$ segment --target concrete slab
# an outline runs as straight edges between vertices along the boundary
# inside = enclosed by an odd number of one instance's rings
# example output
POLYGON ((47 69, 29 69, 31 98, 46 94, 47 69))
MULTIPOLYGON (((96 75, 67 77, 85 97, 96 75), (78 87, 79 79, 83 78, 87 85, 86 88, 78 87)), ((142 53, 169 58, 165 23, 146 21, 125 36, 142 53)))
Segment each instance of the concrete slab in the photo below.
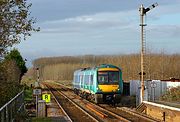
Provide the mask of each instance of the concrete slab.
POLYGON ((145 109, 147 115, 149 115, 162 121, 169 122, 179 122, 180 120, 180 109, 178 108, 172 107, 165 105, 155 103, 144 101, 142 102, 145 103, 146 109, 146 111, 145 109))

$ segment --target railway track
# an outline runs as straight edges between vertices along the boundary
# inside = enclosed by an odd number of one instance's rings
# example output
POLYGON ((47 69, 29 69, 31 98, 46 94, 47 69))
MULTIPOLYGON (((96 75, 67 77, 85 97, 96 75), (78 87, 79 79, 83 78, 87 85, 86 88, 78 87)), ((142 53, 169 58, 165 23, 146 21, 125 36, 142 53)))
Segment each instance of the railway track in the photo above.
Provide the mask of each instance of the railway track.
MULTIPOLYGON (((88 115, 91 119, 90 121, 108 122, 110 121, 113 122, 131 122, 131 121, 123 117, 109 111, 105 109, 101 108, 94 104, 93 104, 90 102, 81 98, 78 96, 72 93, 73 92, 68 90, 68 89, 60 87, 60 85, 58 88, 54 88, 54 86, 48 85, 49 88, 50 86, 52 90, 53 88, 53 92, 55 91, 59 93, 59 95, 62 95, 66 100, 71 101, 71 103, 75 106, 71 108, 77 107, 81 109, 81 111, 82 111, 88 115)), ((86 120, 82 120, 82 116, 79 115, 80 121, 88 121, 86 120)), ((59 104, 64 104, 64 102, 66 103, 67 101, 62 101, 62 99, 61 98, 61 103, 59 104)), ((70 110, 67 110, 67 114, 68 112, 70 110)), ((79 120, 75 120, 73 121, 77 121, 79 120)), ((75 112, 76 114, 78 113, 76 112, 75 112)), ((71 106, 70 104, 69 106, 71 106)), ((87 118, 86 116, 85 118, 87 118)), ((57 96, 57 93, 56 94, 57 96)))
POLYGON ((68 119, 69 117, 68 121, 73 122, 83 122, 81 121, 88 122, 98 122, 98 120, 90 115, 81 108, 75 104, 68 98, 65 96, 60 92, 56 89, 51 87, 51 86, 47 84, 43 84, 46 85, 49 90, 55 98, 56 100, 56 101, 60 107, 64 111, 66 116, 67 116, 68 119))
POLYGON ((117 109, 118 109, 125 112, 130 114, 139 118, 141 118, 141 121, 144 122, 144 121, 151 122, 160 122, 160 120, 156 119, 142 113, 140 113, 136 111, 134 111, 128 108, 122 108, 124 107, 121 108, 117 107, 117 109))
POLYGON ((72 120, 64 109, 58 101, 52 92, 50 91, 52 96, 53 96, 55 100, 62 112, 60 113, 64 113, 63 114, 66 118, 65 119, 69 122, 74 122, 72 120))
POLYGON ((153 118, 142 113, 140 113, 125 107, 110 107, 112 106, 101 104, 103 105, 99 105, 100 107, 105 108, 105 109, 117 114, 122 116, 126 118, 129 118, 131 121, 136 122, 160 122, 160 120, 153 118))
MULTIPOLYGON (((41 87, 44 87, 42 88, 45 93, 47 93, 51 94, 52 98, 51 96, 51 101, 56 102, 59 109, 59 113, 57 113, 56 114, 57 116, 55 117, 58 117, 60 113, 60 117, 61 116, 63 116, 66 121, 71 122, 73 121, 71 119, 62 106, 61 106, 56 98, 56 96, 53 96, 55 95, 51 92, 53 91, 50 91, 48 87, 44 84, 43 83, 41 87)), ((53 115, 48 115, 52 117, 55 115, 51 116, 53 115)), ((47 111, 48 113, 48 110, 47 111)))
MULTIPOLYGON (((127 118, 124 121, 142 122, 159 122, 160 120, 153 118, 142 113, 136 112, 138 111, 132 111, 134 110, 123 107, 119 108, 121 107, 114 107, 104 104, 97 105, 90 102, 86 100, 83 100, 84 102, 86 101, 86 105, 88 102, 88 104, 87 108, 88 106, 90 110, 92 108, 89 106, 93 106, 93 108, 94 108, 98 109, 97 108, 103 111, 105 111, 105 113, 109 113, 113 114, 113 116, 119 117, 120 120, 123 120, 123 118, 127 118)), ((71 90, 70 88, 60 84, 57 85, 60 85, 63 90, 67 91, 72 92, 72 88, 71 90)), ((102 116, 106 116, 104 115, 99 115, 102 116)))

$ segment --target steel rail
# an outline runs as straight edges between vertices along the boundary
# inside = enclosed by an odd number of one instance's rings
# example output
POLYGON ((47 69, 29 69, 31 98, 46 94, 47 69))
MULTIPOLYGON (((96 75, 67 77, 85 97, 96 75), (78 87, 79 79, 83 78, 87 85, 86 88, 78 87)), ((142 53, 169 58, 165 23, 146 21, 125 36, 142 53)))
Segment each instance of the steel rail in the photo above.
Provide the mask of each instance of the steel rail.
POLYGON ((161 120, 158 120, 149 116, 143 114, 132 110, 130 109, 125 108, 121 108, 117 107, 117 109, 121 110, 130 114, 134 116, 139 117, 145 120, 152 122, 158 122, 161 120))
MULTIPOLYGON (((87 112, 87 111, 86 111, 81 107, 69 98, 65 94, 56 89, 56 88, 53 88, 53 89, 55 89, 58 93, 61 94, 63 97, 65 97, 67 100, 69 100, 72 104, 75 105, 78 109, 80 109, 83 113, 85 113, 86 115, 89 116, 90 118, 93 119, 95 122, 99 122, 99 120, 98 120, 87 112)), ((52 88, 52 87, 51 87, 52 88)))
POLYGON ((126 118, 119 115, 113 112, 99 106, 86 100, 88 102, 90 102, 88 103, 102 110, 103 111, 104 111, 112 115, 113 116, 114 116, 119 119, 125 122, 131 122, 131 120, 127 119, 126 118))
POLYGON ((73 101, 66 96, 66 95, 59 91, 58 92, 58 93, 65 97, 67 99, 73 104, 87 115, 94 120, 94 121, 99 122, 97 119, 92 116, 78 105, 73 101))
MULTIPOLYGON (((63 112, 67 118, 68 120, 66 121, 73 122, 72 120, 67 113, 60 104, 55 96, 51 90, 49 89, 50 92, 54 98, 59 107, 63 112)), ((47 85, 45 86, 48 88, 49 88, 47 85)))

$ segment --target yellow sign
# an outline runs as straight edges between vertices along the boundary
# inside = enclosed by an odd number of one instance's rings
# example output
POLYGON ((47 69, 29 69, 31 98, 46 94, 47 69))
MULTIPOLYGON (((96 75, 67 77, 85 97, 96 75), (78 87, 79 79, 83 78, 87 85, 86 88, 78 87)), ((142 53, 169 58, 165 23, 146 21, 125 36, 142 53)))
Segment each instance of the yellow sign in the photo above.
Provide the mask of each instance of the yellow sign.
POLYGON ((45 100, 46 103, 51 101, 50 94, 43 94, 42 96, 42 100, 45 100))

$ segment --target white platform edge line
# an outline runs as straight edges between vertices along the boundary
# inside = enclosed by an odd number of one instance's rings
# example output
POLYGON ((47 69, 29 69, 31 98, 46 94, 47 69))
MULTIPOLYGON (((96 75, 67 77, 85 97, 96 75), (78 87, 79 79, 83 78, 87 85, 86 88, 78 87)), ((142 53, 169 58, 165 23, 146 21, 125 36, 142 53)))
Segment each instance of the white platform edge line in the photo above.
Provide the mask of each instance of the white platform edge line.
POLYGON ((146 101, 143 101, 143 103, 155 106, 158 106, 159 107, 168 109, 178 111, 180 112, 180 109, 178 108, 168 106, 160 104, 150 102, 146 101))

